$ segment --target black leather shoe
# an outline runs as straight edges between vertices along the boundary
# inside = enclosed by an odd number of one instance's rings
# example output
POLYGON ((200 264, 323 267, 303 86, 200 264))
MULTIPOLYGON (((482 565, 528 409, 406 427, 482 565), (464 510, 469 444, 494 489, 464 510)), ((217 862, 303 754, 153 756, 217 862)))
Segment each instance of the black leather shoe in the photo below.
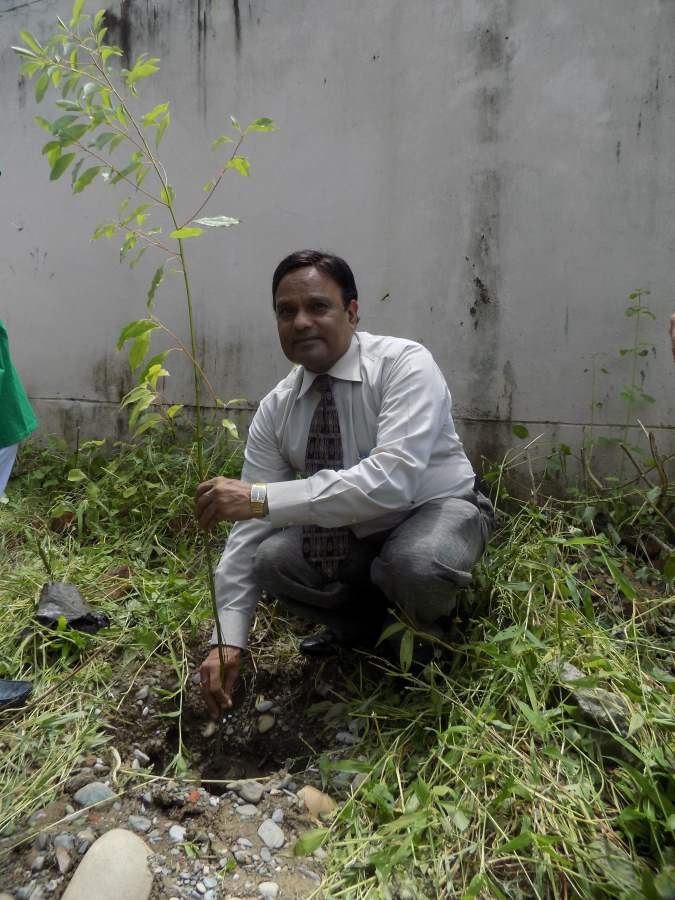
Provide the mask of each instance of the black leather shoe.
POLYGON ((339 643, 334 633, 329 628, 304 638, 300 641, 299 648, 300 653, 306 656, 324 656, 335 652, 339 648, 339 643))

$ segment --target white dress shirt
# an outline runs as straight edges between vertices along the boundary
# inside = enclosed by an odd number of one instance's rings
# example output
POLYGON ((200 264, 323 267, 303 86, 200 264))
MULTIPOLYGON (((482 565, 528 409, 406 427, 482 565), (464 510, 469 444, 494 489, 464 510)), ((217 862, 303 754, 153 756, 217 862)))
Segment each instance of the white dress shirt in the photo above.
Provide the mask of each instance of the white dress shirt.
POLYGON ((308 478, 297 478, 304 470, 308 431, 320 394, 311 388, 317 374, 297 366, 261 402, 249 429, 241 480, 267 483, 268 516, 235 523, 215 573, 216 594, 224 643, 244 648, 260 593, 252 574, 254 556, 260 543, 277 529, 307 524, 329 527, 348 526, 357 538, 391 529, 401 522, 411 510, 433 499, 471 494, 475 476, 453 424, 450 394, 443 375, 428 350, 414 341, 357 332, 345 353, 327 373, 335 379, 332 389, 340 420, 344 468, 338 471, 322 470, 308 478))

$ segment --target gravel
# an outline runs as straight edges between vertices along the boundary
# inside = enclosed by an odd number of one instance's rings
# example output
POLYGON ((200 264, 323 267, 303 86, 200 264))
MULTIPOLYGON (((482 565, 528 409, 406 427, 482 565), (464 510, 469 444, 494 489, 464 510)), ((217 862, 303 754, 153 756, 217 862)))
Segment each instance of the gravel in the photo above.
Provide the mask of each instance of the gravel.
POLYGON ((258 835, 267 847, 271 849, 278 849, 284 846, 285 840, 285 835, 281 828, 274 822, 270 819, 265 819, 257 831, 258 835))

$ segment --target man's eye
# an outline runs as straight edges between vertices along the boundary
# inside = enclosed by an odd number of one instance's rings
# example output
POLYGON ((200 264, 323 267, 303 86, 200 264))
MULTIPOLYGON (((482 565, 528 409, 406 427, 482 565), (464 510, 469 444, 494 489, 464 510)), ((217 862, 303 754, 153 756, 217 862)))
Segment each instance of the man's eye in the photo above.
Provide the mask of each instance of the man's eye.
POLYGON ((293 311, 289 309, 282 308, 277 310, 277 318, 286 321, 290 320, 293 316, 293 311))
POLYGON ((323 303, 317 303, 312 305, 312 310, 314 313, 323 314, 327 309, 327 304, 323 303))

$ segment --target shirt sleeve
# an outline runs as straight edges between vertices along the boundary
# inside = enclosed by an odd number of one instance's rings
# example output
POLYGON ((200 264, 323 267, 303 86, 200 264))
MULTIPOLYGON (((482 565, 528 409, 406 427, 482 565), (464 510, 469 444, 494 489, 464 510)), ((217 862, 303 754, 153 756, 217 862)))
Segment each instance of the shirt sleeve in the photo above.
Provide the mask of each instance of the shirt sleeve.
POLYGON ((429 352, 418 344, 405 349, 383 377, 383 391, 377 431, 377 443, 367 458, 351 468, 339 471, 323 470, 301 481, 287 481, 268 485, 269 520, 273 526, 280 527, 296 524, 314 524, 326 527, 348 526, 404 509, 412 504, 420 477, 428 463, 437 437, 450 416, 450 396, 444 378, 429 352))
MULTIPOLYGON (((261 592, 253 579, 253 562, 258 545, 278 528, 268 518, 252 519, 236 523, 230 532, 225 549, 215 571, 216 602, 218 609, 223 642, 228 645, 245 648, 250 627, 261 592)), ((280 454, 269 405, 263 400, 252 421, 248 434, 241 480, 245 482, 272 482, 291 479, 294 472, 280 454)), ((213 644, 217 643, 217 632, 214 626, 211 640, 213 644)))

